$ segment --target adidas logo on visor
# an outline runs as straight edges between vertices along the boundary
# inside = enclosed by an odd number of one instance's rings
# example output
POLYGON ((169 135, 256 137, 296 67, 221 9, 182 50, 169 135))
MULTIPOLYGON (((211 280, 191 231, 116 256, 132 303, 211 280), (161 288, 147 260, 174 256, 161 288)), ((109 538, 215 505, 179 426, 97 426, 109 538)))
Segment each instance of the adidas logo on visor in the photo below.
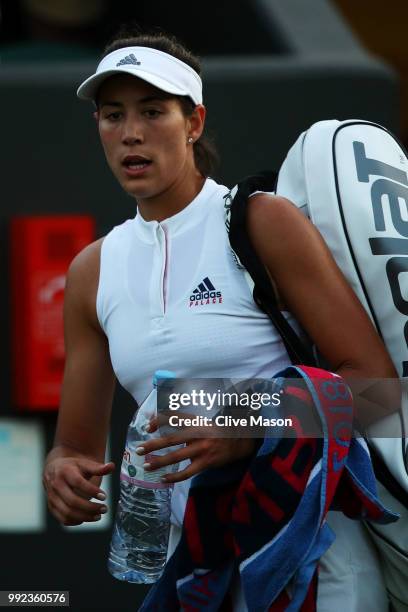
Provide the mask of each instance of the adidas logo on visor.
POLYGON ((118 66, 130 64, 135 65, 141 65, 141 62, 137 60, 137 59, 134 54, 131 54, 127 56, 119 61, 116 65, 118 68, 118 66))
POLYGON ((190 296, 190 307, 197 306, 201 306, 207 304, 222 303, 222 295, 221 291, 217 291, 216 289, 208 277, 205 277, 201 283, 195 288, 190 296))

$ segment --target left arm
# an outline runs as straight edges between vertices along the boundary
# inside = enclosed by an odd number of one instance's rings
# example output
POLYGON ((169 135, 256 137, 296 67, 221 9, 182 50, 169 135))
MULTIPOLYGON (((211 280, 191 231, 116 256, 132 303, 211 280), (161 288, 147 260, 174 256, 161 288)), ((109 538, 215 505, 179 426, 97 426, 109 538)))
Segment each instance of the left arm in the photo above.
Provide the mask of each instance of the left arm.
POLYGON ((319 349, 334 371, 345 377, 374 378, 395 378, 397 374, 392 362, 370 319, 339 268, 317 228, 290 202, 284 198, 260 194, 249 199, 248 214, 248 232, 254 247, 275 283, 281 299, 319 349))

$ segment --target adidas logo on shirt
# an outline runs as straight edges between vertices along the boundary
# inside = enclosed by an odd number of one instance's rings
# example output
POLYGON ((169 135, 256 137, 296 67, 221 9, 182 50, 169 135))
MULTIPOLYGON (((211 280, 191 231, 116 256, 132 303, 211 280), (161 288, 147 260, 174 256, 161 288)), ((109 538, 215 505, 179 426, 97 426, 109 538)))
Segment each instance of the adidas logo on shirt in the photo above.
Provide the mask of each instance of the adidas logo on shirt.
POLYGON ((190 296, 190 302, 189 306, 192 307, 200 306, 208 304, 222 303, 222 295, 221 291, 217 291, 216 289, 207 276, 199 285, 195 288, 190 296))
POLYGON ((141 65, 141 62, 137 60, 137 59, 133 53, 132 53, 119 61, 116 65, 117 67, 123 65, 129 64, 136 65, 141 65))

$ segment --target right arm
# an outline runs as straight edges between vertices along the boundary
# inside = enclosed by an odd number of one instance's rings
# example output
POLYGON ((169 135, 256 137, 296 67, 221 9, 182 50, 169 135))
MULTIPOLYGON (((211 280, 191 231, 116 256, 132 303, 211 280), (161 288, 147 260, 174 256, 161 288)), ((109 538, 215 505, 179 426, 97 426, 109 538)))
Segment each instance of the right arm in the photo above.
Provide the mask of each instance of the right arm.
POLYGON ((88 501, 93 497, 103 498, 103 493, 99 487, 103 475, 113 472, 114 463, 104 464, 105 451, 115 385, 115 379, 110 359, 107 339, 100 327, 96 313, 96 297, 99 275, 100 251, 102 240, 98 240, 87 247, 75 257, 68 270, 64 302, 64 326, 66 359, 60 406, 54 445, 47 457, 43 477, 43 483, 47 493, 49 510, 63 525, 77 525, 85 521, 99 520, 102 505, 88 501))

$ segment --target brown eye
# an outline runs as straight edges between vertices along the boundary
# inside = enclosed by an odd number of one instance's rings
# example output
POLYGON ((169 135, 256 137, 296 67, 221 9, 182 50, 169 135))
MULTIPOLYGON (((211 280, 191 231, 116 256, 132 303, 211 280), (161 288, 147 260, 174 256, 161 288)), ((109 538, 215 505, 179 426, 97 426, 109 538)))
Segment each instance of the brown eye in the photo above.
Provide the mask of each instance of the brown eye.
POLYGON ((148 109, 143 113, 149 118, 157 118, 161 113, 159 110, 155 109, 148 109))
POLYGON ((121 118, 121 113, 118 111, 110 113, 105 117, 108 119, 112 121, 116 121, 121 118))

